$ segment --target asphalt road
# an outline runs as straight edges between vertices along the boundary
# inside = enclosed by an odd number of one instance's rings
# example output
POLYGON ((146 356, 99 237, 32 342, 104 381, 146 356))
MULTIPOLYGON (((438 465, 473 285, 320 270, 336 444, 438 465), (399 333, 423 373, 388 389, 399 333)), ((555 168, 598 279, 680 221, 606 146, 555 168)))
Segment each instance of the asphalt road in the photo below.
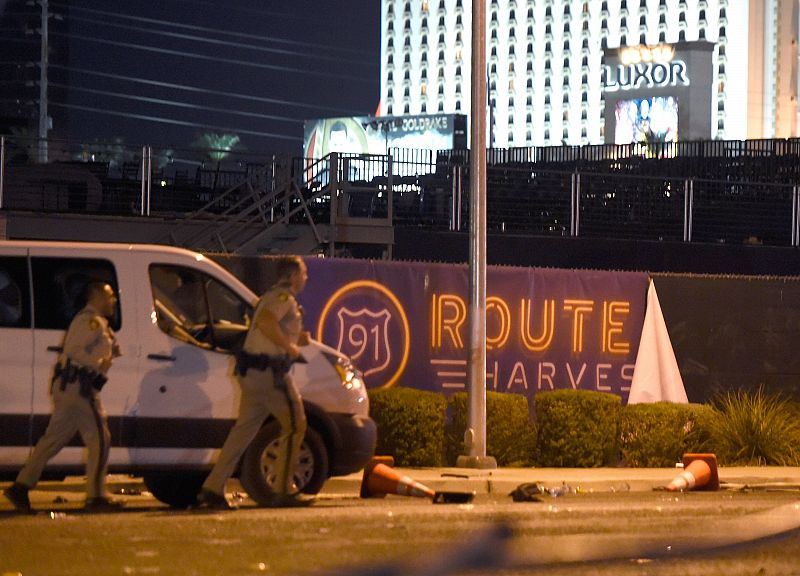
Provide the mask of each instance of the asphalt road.
POLYGON ((161 575, 332 574, 365 575, 469 573, 515 575, 531 574, 664 575, 695 573, 737 575, 800 574, 800 535, 797 531, 764 541, 750 542, 748 535, 785 521, 796 524, 800 513, 800 493, 796 489, 678 493, 600 490, 554 497, 543 494, 538 502, 517 503, 503 493, 479 494, 471 504, 434 504, 425 499, 394 496, 363 501, 354 492, 323 493, 314 506, 306 509, 280 510, 256 508, 245 498, 239 511, 215 513, 170 510, 132 485, 125 485, 126 511, 109 514, 83 514, 80 486, 48 484, 33 498, 39 513, 30 516, 11 513, 5 501, 0 508, 0 576, 71 576, 156 574, 161 575))

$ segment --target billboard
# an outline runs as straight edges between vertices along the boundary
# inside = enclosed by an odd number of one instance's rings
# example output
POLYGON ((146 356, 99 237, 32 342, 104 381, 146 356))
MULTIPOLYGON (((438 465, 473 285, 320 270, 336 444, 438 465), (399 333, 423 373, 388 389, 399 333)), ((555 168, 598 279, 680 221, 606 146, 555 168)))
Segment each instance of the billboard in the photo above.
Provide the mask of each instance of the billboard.
POLYGON ((671 96, 657 96, 650 97, 618 100, 615 105, 614 116, 615 121, 614 132, 614 144, 621 144, 669 142, 678 142, 678 98, 671 96))
POLYGON ((385 155, 393 148, 404 148, 426 150, 457 149, 466 148, 466 116, 459 114, 436 114, 398 117, 392 116, 377 117, 365 116, 332 118, 309 120, 305 121, 304 148, 304 157, 315 160, 326 156, 332 152, 385 155))
MULTIPOLYGON (((488 390, 519 393, 531 396, 540 391, 567 388, 612 392, 626 399, 632 383, 645 314, 648 274, 642 273, 487 267, 486 329, 488 390)), ((466 265, 380 262, 376 261, 307 258, 310 282, 299 298, 305 310, 305 324, 314 337, 349 355, 364 373, 369 388, 404 386, 446 393, 466 390, 469 339, 467 311, 468 303, 468 269, 466 265)))

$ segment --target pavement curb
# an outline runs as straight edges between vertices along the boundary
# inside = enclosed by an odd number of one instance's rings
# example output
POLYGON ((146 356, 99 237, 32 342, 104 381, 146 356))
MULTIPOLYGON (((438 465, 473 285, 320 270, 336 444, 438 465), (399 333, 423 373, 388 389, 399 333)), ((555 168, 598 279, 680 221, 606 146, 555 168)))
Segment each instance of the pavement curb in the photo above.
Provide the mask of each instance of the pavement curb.
MULTIPOLYGON (((656 490, 667 485, 679 472, 679 468, 656 468, 640 469, 618 468, 578 469, 539 468, 480 470, 457 468, 395 468, 400 474, 405 475, 437 491, 473 491, 477 494, 494 494, 507 495, 522 483, 536 483, 548 490, 566 487, 573 491, 594 492, 639 492, 656 490)), ((768 487, 800 490, 800 467, 723 467, 718 470, 722 488, 768 487)), ((359 473, 329 479, 323 487, 321 494, 359 494, 363 474, 359 473)))

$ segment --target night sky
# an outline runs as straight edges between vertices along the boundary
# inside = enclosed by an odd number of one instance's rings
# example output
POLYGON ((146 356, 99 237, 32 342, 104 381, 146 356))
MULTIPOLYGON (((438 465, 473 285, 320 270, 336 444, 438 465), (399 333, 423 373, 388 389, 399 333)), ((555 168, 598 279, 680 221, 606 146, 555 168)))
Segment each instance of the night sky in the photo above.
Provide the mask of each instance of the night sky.
POLYGON ((162 0, 158 1, 82 0, 50 0, 52 12, 66 13, 69 39, 68 90, 65 103, 53 98, 52 107, 68 110, 70 139, 85 141, 123 139, 126 144, 166 145, 176 149, 190 146, 205 132, 236 134, 241 138, 241 146, 252 152, 301 152, 304 119, 374 113, 379 99, 379 0, 294 0, 285 3, 272 0, 162 0))

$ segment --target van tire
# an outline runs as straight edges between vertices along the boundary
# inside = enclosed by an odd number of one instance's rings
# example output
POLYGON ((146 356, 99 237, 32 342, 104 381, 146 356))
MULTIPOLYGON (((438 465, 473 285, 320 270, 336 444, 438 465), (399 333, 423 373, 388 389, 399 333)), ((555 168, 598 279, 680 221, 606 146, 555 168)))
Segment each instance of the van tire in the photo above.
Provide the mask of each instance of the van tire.
POLYGON ((143 480, 147 488, 156 499, 167 504, 172 508, 179 509, 186 509, 196 504, 196 497, 207 475, 206 473, 188 472, 155 472, 143 475, 143 480))
MULTIPOLYGON (((275 493, 268 478, 268 469, 274 468, 275 451, 281 426, 274 420, 263 426, 246 451, 242 459, 239 479, 246 492, 258 505, 266 505, 275 493)), ((308 427, 301 447, 300 462, 295 474, 294 480, 301 492, 308 494, 317 494, 329 476, 329 460, 326 446, 320 434, 312 428, 308 427)))

